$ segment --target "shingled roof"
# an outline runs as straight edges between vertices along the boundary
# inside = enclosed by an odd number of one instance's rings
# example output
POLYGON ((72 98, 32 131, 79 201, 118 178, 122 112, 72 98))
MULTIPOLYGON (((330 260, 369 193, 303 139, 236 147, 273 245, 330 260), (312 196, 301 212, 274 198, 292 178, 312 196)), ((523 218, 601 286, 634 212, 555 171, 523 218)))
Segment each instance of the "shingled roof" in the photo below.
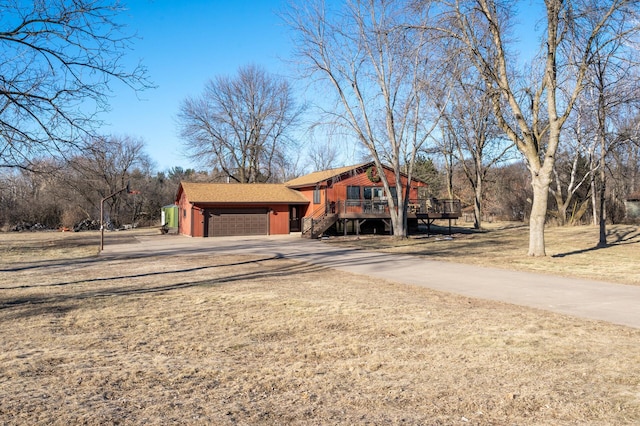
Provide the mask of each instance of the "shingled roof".
MULTIPOLYGON (((327 170, 314 172, 288 181, 283 184, 291 188, 299 188, 317 184, 341 175, 350 171, 359 169, 365 171, 363 170, 374 164, 373 161, 365 163, 327 170)), ((426 183, 424 180, 415 177, 411 178, 415 181, 426 183)), ((384 166, 386 169, 391 170, 388 166, 384 166)), ((406 176, 405 172, 400 174, 406 176)))
MULTIPOLYGON (((238 184, 216 183, 201 183, 181 182, 181 189, 186 195, 189 202, 202 203, 274 203, 301 204, 308 204, 309 201, 299 192, 291 189, 282 184, 238 184)), ((180 189, 177 196, 180 197, 180 189)))
POLYGON ((300 187, 313 185, 332 178, 355 169, 363 167, 371 163, 363 163, 356 165, 348 166, 334 169, 319 171, 308 174, 291 180, 285 183, 286 186, 291 187, 300 187))

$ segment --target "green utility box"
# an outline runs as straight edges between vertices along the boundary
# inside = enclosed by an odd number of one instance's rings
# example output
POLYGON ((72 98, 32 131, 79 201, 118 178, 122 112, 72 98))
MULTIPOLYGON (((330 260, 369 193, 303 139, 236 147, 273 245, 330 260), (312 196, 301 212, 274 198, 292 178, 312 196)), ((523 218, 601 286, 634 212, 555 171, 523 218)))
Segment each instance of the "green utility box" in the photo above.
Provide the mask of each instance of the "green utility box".
POLYGON ((169 205, 161 207, 161 225, 170 228, 178 228, 178 206, 174 205, 169 205))

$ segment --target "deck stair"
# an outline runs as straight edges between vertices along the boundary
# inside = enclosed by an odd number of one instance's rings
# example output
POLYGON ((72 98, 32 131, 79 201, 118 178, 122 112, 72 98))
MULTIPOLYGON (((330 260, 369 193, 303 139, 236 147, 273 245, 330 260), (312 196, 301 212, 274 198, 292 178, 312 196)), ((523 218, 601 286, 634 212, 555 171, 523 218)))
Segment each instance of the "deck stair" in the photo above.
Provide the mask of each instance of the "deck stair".
POLYGON ((327 213, 317 217, 304 218, 303 223, 302 236, 304 237, 313 239, 318 238, 334 224, 335 224, 338 219, 338 215, 331 213, 327 213))

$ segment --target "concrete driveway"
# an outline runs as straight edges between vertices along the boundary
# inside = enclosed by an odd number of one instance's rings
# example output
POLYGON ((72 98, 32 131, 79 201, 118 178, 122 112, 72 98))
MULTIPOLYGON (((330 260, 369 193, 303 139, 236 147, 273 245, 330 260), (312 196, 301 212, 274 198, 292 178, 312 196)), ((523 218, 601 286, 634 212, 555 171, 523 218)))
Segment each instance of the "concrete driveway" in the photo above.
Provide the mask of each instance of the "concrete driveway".
POLYGON ((165 256, 227 253, 276 256, 321 265, 343 271, 367 275, 372 277, 425 287, 472 297, 498 301, 546 310, 588 319, 600 320, 640 329, 640 286, 623 285, 610 283, 488 268, 428 260, 420 257, 372 252, 355 249, 338 248, 317 240, 304 239, 294 235, 261 237, 195 238, 173 235, 137 236, 138 244, 106 245, 102 257, 128 257, 165 256))

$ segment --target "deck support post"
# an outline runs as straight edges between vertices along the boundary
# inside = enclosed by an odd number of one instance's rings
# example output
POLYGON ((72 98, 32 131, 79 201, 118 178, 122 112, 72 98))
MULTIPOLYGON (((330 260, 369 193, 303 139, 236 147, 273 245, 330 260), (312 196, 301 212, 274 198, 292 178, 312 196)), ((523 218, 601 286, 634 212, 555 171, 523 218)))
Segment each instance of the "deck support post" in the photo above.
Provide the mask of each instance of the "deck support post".
MULTIPOLYGON (((357 226, 357 228, 356 230, 358 237, 360 232, 361 226, 369 219, 365 219, 361 220, 362 221, 356 219, 355 222, 357 226)), ((375 227, 374 230, 375 232, 375 227)))
POLYGON ((382 219, 382 221, 385 225, 389 226, 390 230, 390 235, 393 235, 393 227, 391 221, 391 220, 382 219))
POLYGON ((426 222, 425 220, 421 218, 420 220, 427 226, 427 237, 429 237, 431 232, 431 225, 435 219, 429 219, 428 216, 426 222))

